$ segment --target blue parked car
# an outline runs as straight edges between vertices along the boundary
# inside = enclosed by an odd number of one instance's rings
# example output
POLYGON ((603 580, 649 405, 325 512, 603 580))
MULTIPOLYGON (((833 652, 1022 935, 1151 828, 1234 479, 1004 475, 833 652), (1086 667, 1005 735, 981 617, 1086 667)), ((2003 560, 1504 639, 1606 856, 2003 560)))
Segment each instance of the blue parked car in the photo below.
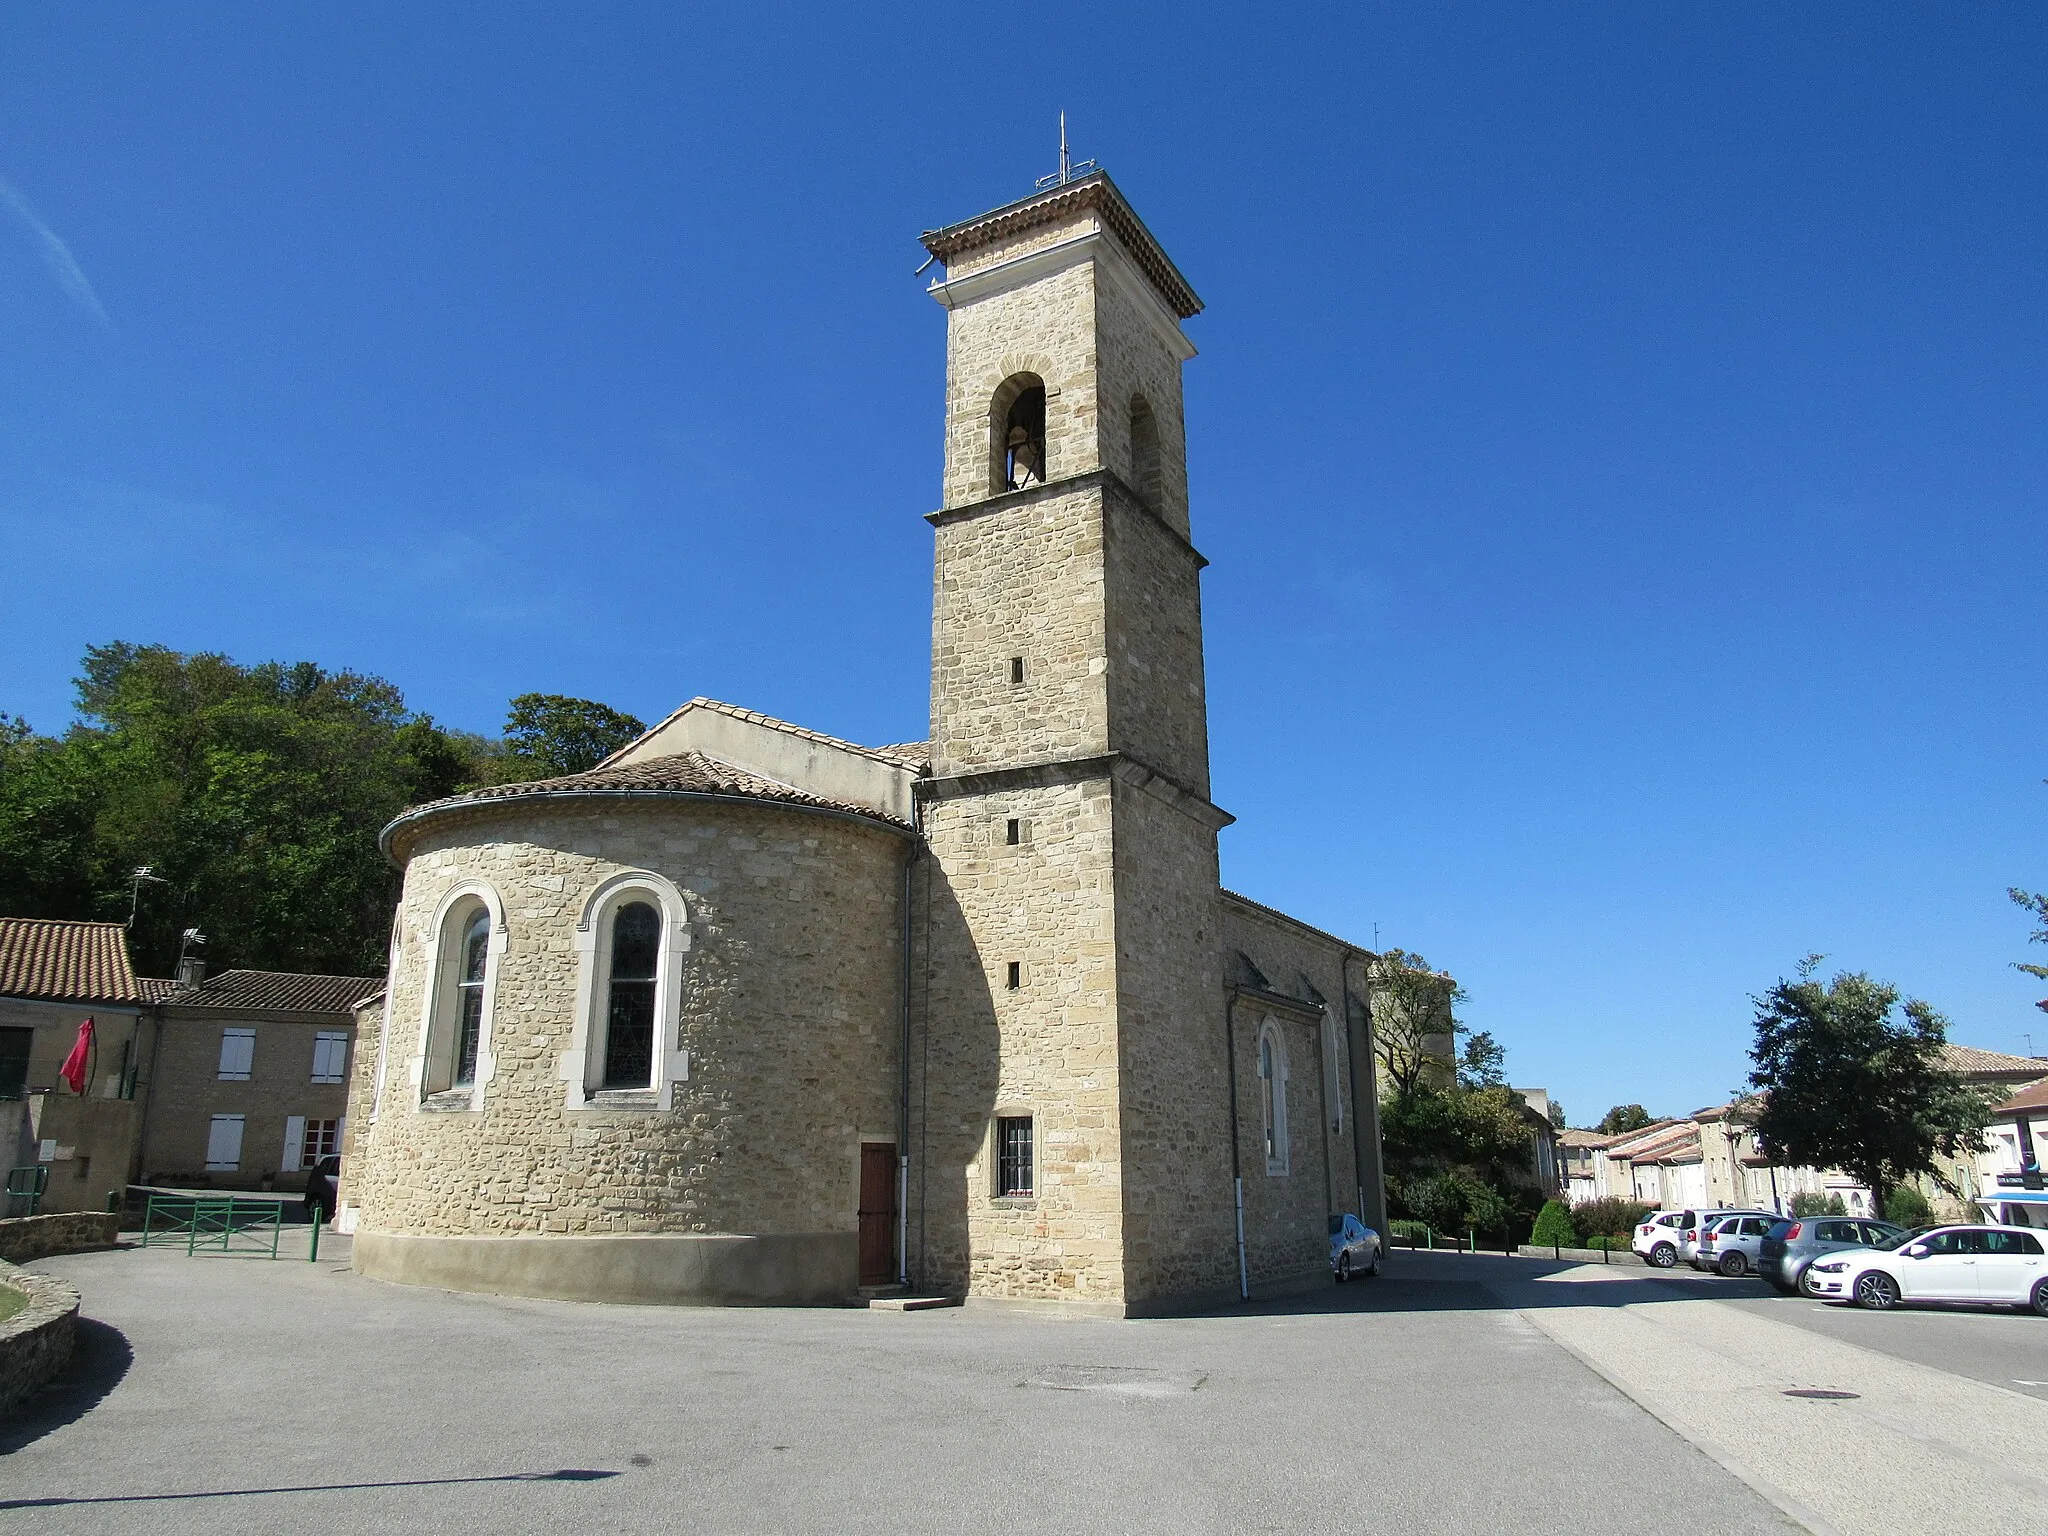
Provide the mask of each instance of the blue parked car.
POLYGON ((1380 1269, 1382 1250, 1381 1236, 1352 1213, 1329 1217, 1330 1263, 1337 1282, 1343 1283, 1357 1276, 1376 1276, 1380 1269))

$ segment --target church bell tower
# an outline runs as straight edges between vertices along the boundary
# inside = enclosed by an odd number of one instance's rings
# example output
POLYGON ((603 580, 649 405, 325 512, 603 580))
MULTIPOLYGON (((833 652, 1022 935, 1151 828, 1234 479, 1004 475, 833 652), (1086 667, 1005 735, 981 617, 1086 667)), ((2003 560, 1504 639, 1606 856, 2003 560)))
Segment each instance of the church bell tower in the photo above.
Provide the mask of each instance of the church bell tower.
POLYGON ((1105 173, 1073 177, 1064 169, 1038 194, 922 237, 945 273, 929 290, 948 315, 943 503, 936 512, 930 774, 921 795, 925 846, 919 1025, 920 1174, 911 1198, 923 1244, 922 1279, 977 1294, 1093 1302, 1120 1309, 1229 1278, 1194 1272, 1229 1250, 1215 833, 1231 819, 1210 803, 1199 584, 1203 560, 1190 541, 1181 368, 1195 353, 1180 327, 1202 304, 1105 173))

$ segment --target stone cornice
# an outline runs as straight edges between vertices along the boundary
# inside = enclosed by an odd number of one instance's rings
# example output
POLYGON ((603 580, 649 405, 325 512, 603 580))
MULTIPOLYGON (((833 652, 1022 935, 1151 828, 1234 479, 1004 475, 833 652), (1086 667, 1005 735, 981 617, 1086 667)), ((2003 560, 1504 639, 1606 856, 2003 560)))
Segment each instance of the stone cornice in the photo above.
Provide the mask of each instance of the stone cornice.
POLYGON ((1195 791, 1161 773, 1127 753, 1115 752, 1082 758, 1051 759, 1008 767, 918 780, 914 787, 919 801, 942 800, 1036 788, 1053 787, 1101 779, 1112 779, 1148 794, 1215 831, 1233 823, 1235 818, 1195 791))
POLYGON ((1327 1005, 1270 990, 1243 984, 1233 984, 1230 988, 1232 995, 1238 999, 1276 1012, 1284 1012, 1309 1022, 1319 1022, 1328 1015, 1327 1005))
POLYGON ((1202 302, 1105 172, 1097 172, 921 236, 921 242, 930 255, 949 266, 963 253, 1090 211, 1098 213, 1106 227, 1115 233, 1165 304, 1182 320, 1202 311, 1202 302))
POLYGON ((1037 485, 1006 492, 958 506, 943 508, 924 514, 925 520, 937 528, 998 514, 1064 494, 1095 489, 1110 489, 1161 531, 1201 569, 1211 563, 1185 537, 1154 510, 1113 470, 1103 467, 1037 485))

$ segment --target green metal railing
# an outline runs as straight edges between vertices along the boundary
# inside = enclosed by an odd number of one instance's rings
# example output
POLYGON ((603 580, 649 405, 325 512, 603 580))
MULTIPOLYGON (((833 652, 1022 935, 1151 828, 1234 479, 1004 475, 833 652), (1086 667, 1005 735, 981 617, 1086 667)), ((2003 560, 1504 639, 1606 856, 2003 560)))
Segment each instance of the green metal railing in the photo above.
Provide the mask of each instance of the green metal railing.
POLYGON ((226 1196, 151 1194, 146 1199, 141 1246, 184 1246, 188 1255, 217 1253, 276 1259, 281 1238, 283 1201, 226 1196))

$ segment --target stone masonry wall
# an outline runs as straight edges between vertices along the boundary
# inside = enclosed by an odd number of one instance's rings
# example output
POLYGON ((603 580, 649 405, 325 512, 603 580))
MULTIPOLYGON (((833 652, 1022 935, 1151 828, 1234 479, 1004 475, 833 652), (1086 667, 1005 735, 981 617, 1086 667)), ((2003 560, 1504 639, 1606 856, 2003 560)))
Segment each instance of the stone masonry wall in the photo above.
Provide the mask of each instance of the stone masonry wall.
MULTIPOLYGON (((282 1171, 287 1116, 338 1119, 347 1113, 347 1085, 312 1082, 315 1036, 324 1032, 354 1035, 353 1018, 320 1020, 267 1018, 253 1013, 189 1014, 167 1007, 160 1050, 152 1050, 151 1067, 155 1080, 142 1156, 143 1180, 249 1189, 257 1186, 302 1189, 304 1173, 282 1171), (242 1114, 245 1128, 238 1169, 208 1172, 205 1162, 212 1115, 242 1114), (245 1081, 222 1081, 219 1072, 223 1030, 230 1027, 255 1030, 251 1077, 245 1081)), ((353 1038, 347 1069, 354 1070, 353 1038)))
MULTIPOLYGON (((1327 1262, 1327 1215, 1354 1211, 1370 1224, 1382 1224, 1378 1135, 1374 1105, 1364 1105, 1366 1119, 1359 1124, 1351 1097, 1353 1033, 1345 1027, 1346 978, 1362 987, 1364 958, 1333 938, 1226 894, 1222 899, 1222 939, 1226 961, 1236 951, 1250 958, 1276 991, 1296 996, 1319 993, 1328 1007, 1325 1023, 1315 1027, 1246 998, 1237 1004, 1235 1022, 1240 1120, 1240 1156, 1245 1178, 1247 1237, 1254 1282, 1327 1262), (1270 1015, 1285 1035, 1290 1055, 1289 1119, 1292 1144, 1289 1174, 1275 1177, 1266 1173, 1256 1051, 1260 1022, 1270 1015)), ((1361 1095, 1373 1092, 1369 1062, 1359 1061, 1356 1077, 1361 1095)))
POLYGON ((1109 786, 1096 780, 935 801, 924 811, 929 853, 918 873, 913 1109, 912 1266, 919 1284, 981 1296, 1116 1302, 1123 1296, 1109 786), (1038 1164, 1036 1189, 1029 1199, 997 1199, 991 1137, 997 1114, 1032 1115, 1038 1164), (1014 816, 1028 823, 1028 841, 1009 846, 1006 821, 1014 816), (1007 988, 1007 966, 1020 963, 1020 988, 1007 988))
POLYGON ((364 1230, 409 1234, 806 1233, 856 1230, 861 1139, 896 1140, 902 840, 881 828, 764 805, 640 799, 555 808, 512 800, 426 824, 408 856, 380 1110, 356 1142, 345 1189, 364 1230), (687 904, 691 947, 682 955, 680 1044, 690 1051, 689 1081, 676 1084, 673 1111, 567 1108, 560 1058, 571 1045, 579 967, 574 934, 591 892, 608 877, 636 868, 673 880, 687 904), (445 893, 463 878, 488 879, 502 896, 510 936, 500 960, 489 1050, 497 1063, 479 1111, 426 1111, 407 1075, 420 1023, 432 916, 445 893))
MULTIPOLYGON (((1002 486, 991 483, 991 401, 1004 380, 1022 371, 1039 375, 1047 389, 1047 480, 1065 479, 1099 467, 1093 277, 1090 265, 1085 262, 1020 288, 979 298, 948 312, 947 423, 942 501, 947 508, 971 505, 999 492, 1002 486)), ((1043 230, 1049 244, 1080 232, 1087 220, 1043 230)))
POLYGON ((935 567, 932 724, 936 774, 946 775, 1058 758, 1094 756, 1105 750, 1108 736, 1100 489, 1061 492, 1055 487, 1018 503, 945 524, 937 530, 935 567), (1011 658, 1024 660, 1024 680, 1013 684, 1011 658))
POLYGON ((1151 509, 1185 539, 1190 531, 1181 358, 1169 346, 1159 329, 1170 322, 1145 293, 1146 281, 1133 263, 1110 257, 1097 265, 1095 294, 1101 433, 1100 459, 1135 489, 1140 487, 1130 435, 1132 397, 1143 394, 1159 431, 1159 505, 1151 509))
POLYGON ((0 1324, 0 1417, 7 1414, 60 1373, 72 1355, 81 1299, 76 1289, 57 1277, 20 1269, 0 1261, 0 1284, 28 1295, 28 1304, 0 1324))
POLYGON ((1235 1279, 1235 1245, 1219 928, 1215 831, 1147 790, 1118 782, 1115 794, 1116 923, 1126 1291, 1132 1306, 1176 1296, 1227 1291, 1235 1279))
POLYGON ((1207 796, 1210 784, 1198 555, 1154 516, 1113 487, 1103 492, 1110 744, 1197 794, 1207 796))

